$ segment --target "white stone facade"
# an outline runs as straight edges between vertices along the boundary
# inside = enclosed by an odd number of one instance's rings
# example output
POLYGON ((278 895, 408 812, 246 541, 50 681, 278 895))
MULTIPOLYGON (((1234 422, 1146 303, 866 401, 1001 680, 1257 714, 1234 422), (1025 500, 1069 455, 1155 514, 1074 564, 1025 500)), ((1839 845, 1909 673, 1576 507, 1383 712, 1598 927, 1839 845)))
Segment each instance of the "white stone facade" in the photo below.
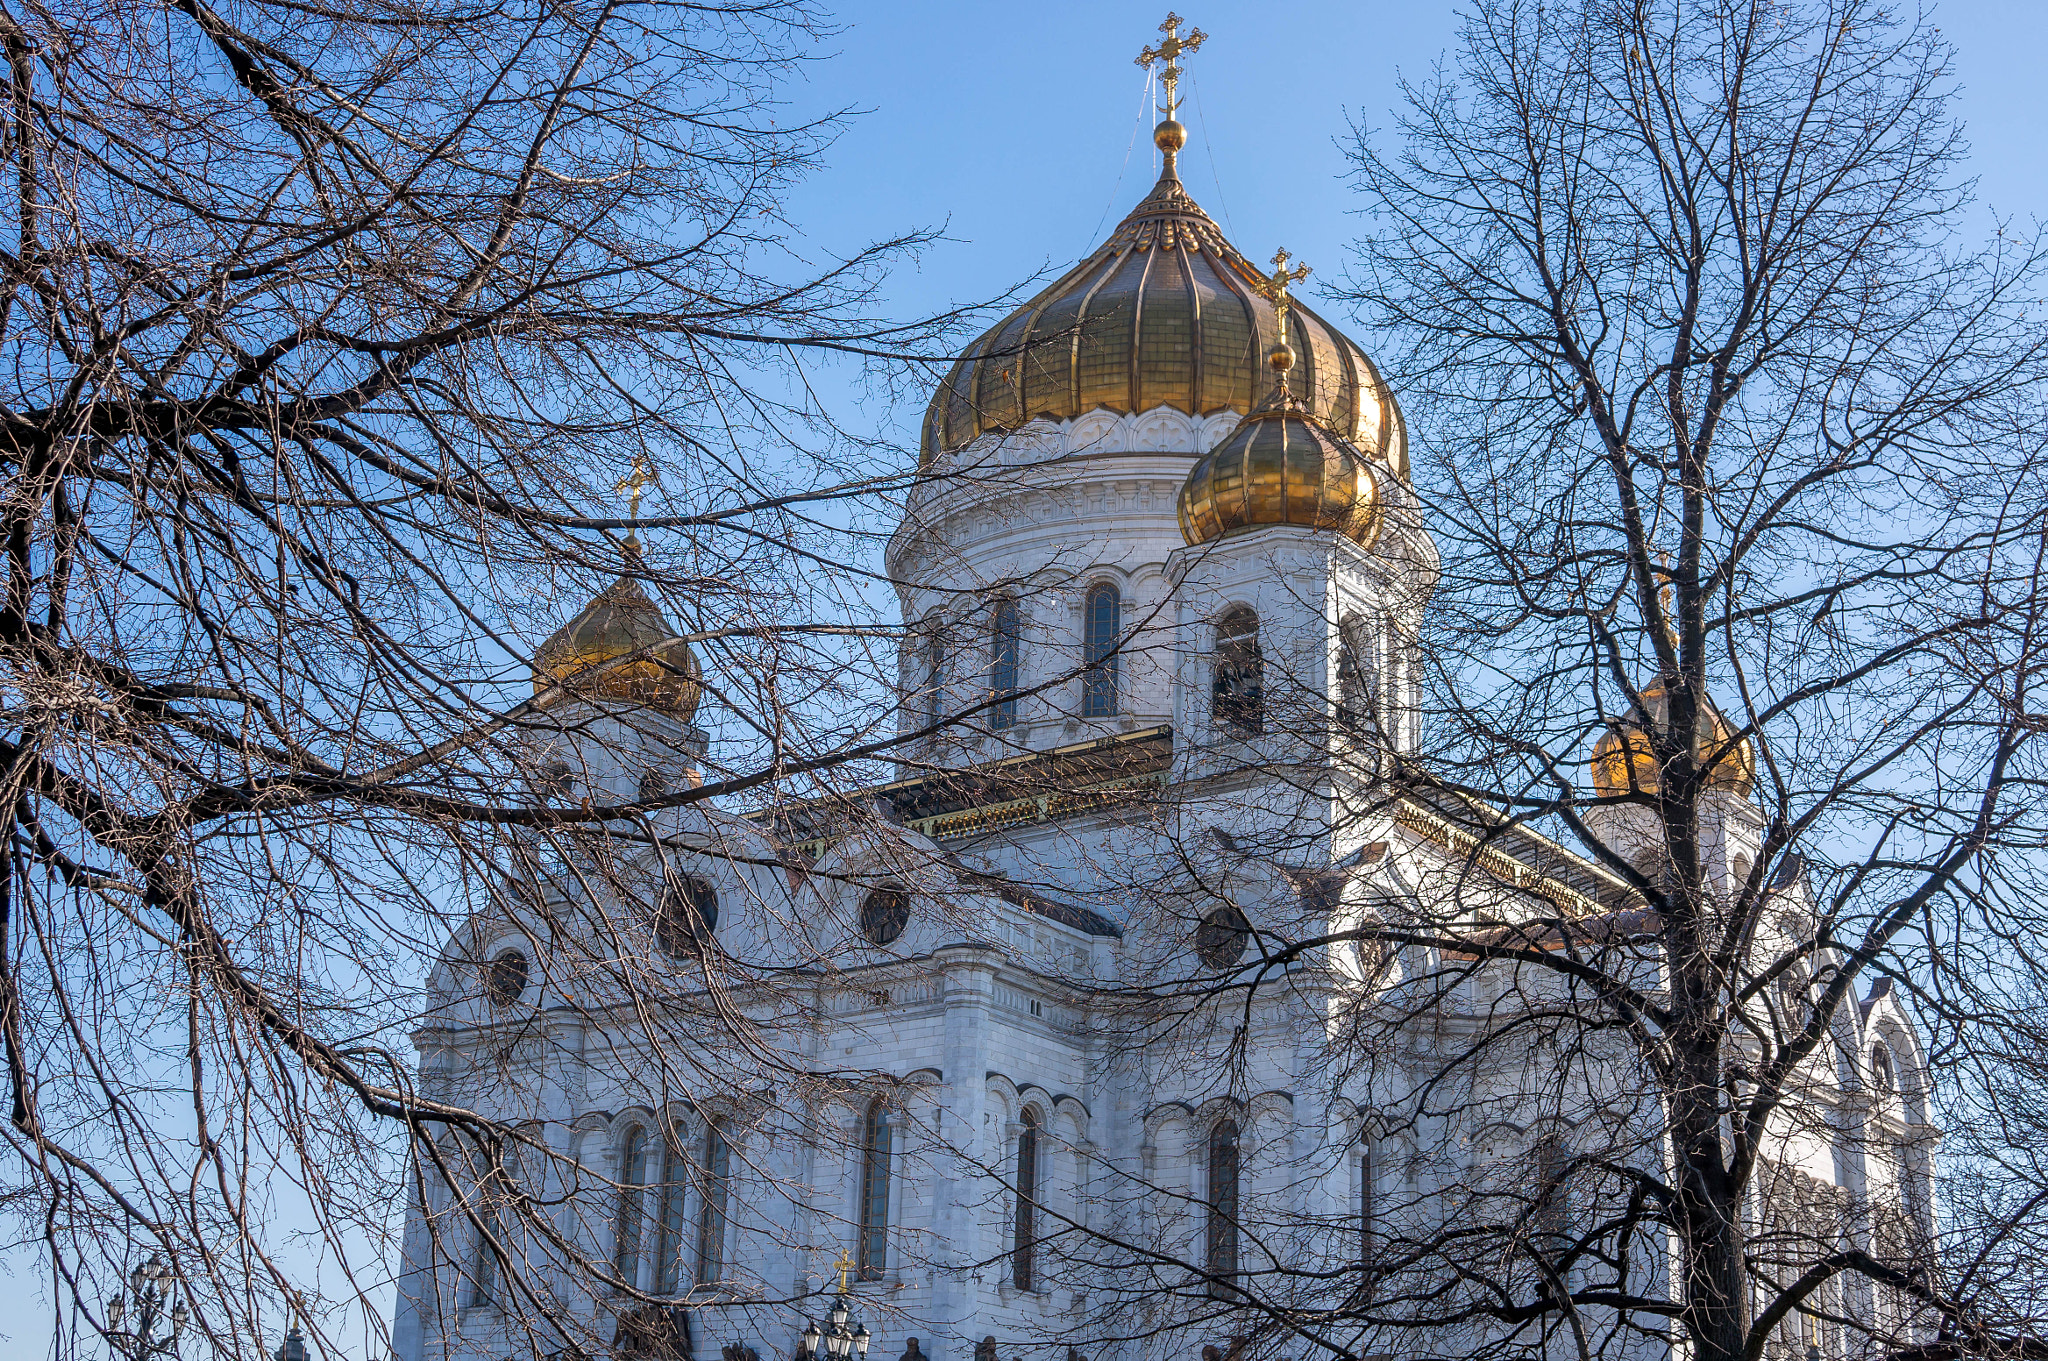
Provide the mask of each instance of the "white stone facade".
MULTIPOLYGON (((1382 1128, 1373 1117, 1514 984, 1478 975, 1438 1023, 1347 1078, 1329 1070, 1332 1008, 1363 990, 1394 990, 1432 961, 1335 945, 1306 950, 1245 1015, 1227 1000, 1186 1006, 1176 1027, 1105 998, 1198 975, 1198 923, 1227 898, 1277 937, 1308 940, 1470 885, 1459 830, 1416 809, 1378 805, 1370 754, 1332 757, 1325 715, 1337 704, 1373 705, 1395 747, 1411 746, 1418 620, 1436 565, 1410 504, 1371 550, 1334 535, 1280 525, 1185 548, 1174 499, 1192 459, 1229 433, 1235 413, 1195 420, 1164 408, 1133 417, 1102 413, 969 447, 914 502, 888 554, 905 615, 948 638, 943 712, 971 704, 986 679, 987 596, 1012 595, 1021 607, 1017 722, 932 737, 904 765, 905 776, 1033 753, 1068 763, 1091 741, 1152 756, 1077 780, 1103 787, 1067 808, 1064 788, 1016 791, 994 812, 904 805, 892 825, 794 843, 749 820, 692 808, 660 828, 703 852, 696 873, 718 894, 718 948, 753 971, 727 989, 770 1055, 737 1055, 715 1025, 601 1005, 605 930, 629 938, 637 902, 589 906, 575 865, 557 865, 520 908, 480 916, 470 939, 452 944, 418 1037, 427 1088, 528 1123, 557 1161, 537 1177, 563 1240, 595 1262, 616 1262, 622 1158, 636 1130, 669 1135, 701 1166, 714 1123, 731 1134, 721 1211, 706 1217, 707 1182, 690 1182, 674 1241, 675 1299, 689 1312, 697 1361, 734 1342, 786 1357, 841 1251, 862 1255, 862 1222, 881 1226, 874 1276, 853 1286, 879 1358, 898 1358, 911 1336, 932 1361, 967 1361, 987 1335, 1008 1359, 1072 1344, 1093 1361, 1179 1354, 1219 1337, 1145 1322, 1143 1297, 1185 1285, 1167 1268, 1147 1283, 1081 1230, 1203 1258, 1215 1132, 1227 1120, 1238 1129, 1240 1263, 1256 1270, 1262 1223, 1298 1264, 1350 1250, 1329 1240, 1366 1196, 1422 1214, 1437 1180, 1471 1184, 1473 1166, 1524 1161, 1549 1128, 1527 1094, 1544 1086, 1546 1056, 1469 1095, 1462 1128, 1382 1128), (1236 732, 1215 713, 1216 618, 1240 604, 1258 612, 1265 730, 1236 732), (1084 714, 1087 592, 1099 582, 1117 587, 1124 633, 1113 713, 1084 714), (1026 1137, 1036 1138, 1041 1249, 1031 1290, 1017 1288, 1015 1168, 1026 1137), (909 922, 885 947, 861 939, 861 906, 878 883, 908 894, 909 922), (511 949, 536 958, 518 997, 478 998, 478 965, 511 949), (878 1109, 890 1120, 885 1211, 875 1213, 869 1122, 878 1109)), ((1788 1119, 1777 1160, 1862 1201, 1878 1190, 1924 1217, 1927 1145, 1916 1039, 1895 998, 1877 993, 1838 1041, 1848 1069, 1818 1078, 1812 1120, 1788 1119), (1894 1130, 1897 1158, 1870 1157, 1867 1130, 1894 1130), (1895 1069, 1886 1081, 1860 1069, 1881 1040, 1895 1069)), ((511 1285, 477 1281, 466 1223, 446 1212, 475 1189, 426 1183, 408 1221, 396 1338, 399 1361, 547 1352, 511 1285)), ((1504 920, 1534 895, 1589 904, 1601 876, 1527 836, 1492 871, 1504 920)), ((627 794, 643 765, 681 739, 599 723, 565 753, 587 786, 627 794)), ((567 1250, 524 1244, 532 1280, 603 1337, 618 1298, 572 1271, 567 1250)), ((1577 1105, 1623 1127, 1655 1116, 1592 1065, 1577 1105)), ((1732 799, 1712 854, 1725 864, 1754 855, 1756 819, 1732 799)), ((666 1294, 646 1223, 634 1283, 666 1294)), ((902 659, 906 695, 927 684, 915 642, 902 659)))

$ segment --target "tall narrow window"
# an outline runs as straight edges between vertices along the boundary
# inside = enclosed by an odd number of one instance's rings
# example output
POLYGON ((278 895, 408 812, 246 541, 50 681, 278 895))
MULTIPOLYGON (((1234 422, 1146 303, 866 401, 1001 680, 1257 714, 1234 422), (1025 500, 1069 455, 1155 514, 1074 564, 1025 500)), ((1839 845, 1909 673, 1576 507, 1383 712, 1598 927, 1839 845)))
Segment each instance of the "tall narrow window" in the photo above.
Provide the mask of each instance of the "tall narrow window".
POLYGON ((861 1280, 880 1280, 886 1271, 888 1213, 892 1133, 885 1104, 878 1100, 870 1105, 865 1120, 858 1225, 857 1271, 861 1280))
POLYGON ((1256 613, 1247 606, 1235 606, 1223 613, 1216 626, 1216 651, 1212 689, 1213 709, 1218 720, 1237 735, 1257 735, 1263 728, 1262 659, 1259 640, 1259 622, 1256 613))
POLYGON ((1109 717, 1118 713, 1119 660, 1118 646, 1121 630, 1121 595, 1113 583, 1102 582, 1090 587, 1085 600, 1085 618, 1083 696, 1083 717, 1109 717))
POLYGON ((1546 1137, 1536 1144, 1533 1170, 1535 1179, 1532 1226, 1537 1234, 1548 1240, 1554 1251, 1568 1235, 1570 1226, 1568 1154, 1563 1144, 1555 1138, 1546 1137))
POLYGON ((723 1132, 715 1123, 707 1127, 698 1203, 697 1278, 698 1285, 711 1285, 722 1279, 723 1253, 726 1228, 726 1202, 729 1173, 730 1149, 723 1132))
POLYGON ((1239 1128, 1234 1120, 1224 1119, 1212 1126, 1208 1140, 1206 1254, 1205 1265, 1210 1278, 1209 1293, 1218 1298, 1233 1298, 1232 1282, 1238 1271, 1240 1183, 1239 1128))
POLYGON ((690 1177, 687 1160, 680 1150, 672 1145, 664 1145, 663 1174, 659 1190, 659 1210, 654 1259, 653 1293, 672 1294, 682 1288, 681 1262, 687 1222, 686 1194, 690 1177))
POLYGON ((1035 1246, 1036 1236, 1035 1213, 1039 1179, 1040 1139, 1039 1117, 1035 1111, 1027 1108, 1023 1114, 1017 1149, 1015 1235, 1013 1250, 1013 1281, 1019 1291, 1035 1290, 1035 1246))
POLYGON ((619 1206, 615 1231, 614 1268, 621 1283, 628 1288, 637 1288, 645 1225, 650 1141, 645 1127, 635 1127, 628 1135, 622 1151, 619 1182, 619 1206))
POLYGON ((1382 623, 1385 680, 1379 689, 1378 706, 1380 723, 1390 746, 1402 752, 1413 747, 1419 735, 1419 718, 1415 703, 1421 668, 1420 655, 1414 645, 1404 639, 1390 617, 1382 623))
POLYGON ((472 1228, 473 1248, 471 1260, 469 1307, 489 1306, 496 1296, 498 1253, 503 1243, 503 1220, 500 1212, 501 1192, 494 1183, 494 1174, 487 1173, 485 1181, 477 1188, 474 1221, 472 1228))
POLYGON ((1377 629, 1362 616, 1352 615, 1340 625, 1338 669, 1338 722, 1345 735, 1360 741, 1383 737, 1385 732, 1382 710, 1382 671, 1384 663, 1380 655, 1377 629))
POLYGON ((945 639, 936 630, 937 626, 935 621, 934 631, 926 642, 925 653, 924 722, 927 727, 936 727, 945 713, 946 658, 945 639))
POLYGON ((1015 599, 1005 598, 996 603, 992 616, 990 684, 994 705, 991 712, 991 727, 1002 730, 1015 726, 1017 719, 1021 630, 1020 607, 1015 599))
POLYGON ((1375 1241, 1377 1218, 1376 1190, 1375 1179, 1377 1171, 1370 1141, 1366 1141, 1362 1143, 1359 1161, 1359 1185, 1358 1214, 1360 1234, 1360 1264, 1370 1274, 1376 1262, 1376 1248, 1375 1241))
POLYGON ((1890 1095, 1896 1087, 1895 1071, 1890 1049, 1886 1044, 1880 1042, 1873 1045, 1870 1052, 1870 1070, 1873 1089, 1881 1095, 1890 1095))

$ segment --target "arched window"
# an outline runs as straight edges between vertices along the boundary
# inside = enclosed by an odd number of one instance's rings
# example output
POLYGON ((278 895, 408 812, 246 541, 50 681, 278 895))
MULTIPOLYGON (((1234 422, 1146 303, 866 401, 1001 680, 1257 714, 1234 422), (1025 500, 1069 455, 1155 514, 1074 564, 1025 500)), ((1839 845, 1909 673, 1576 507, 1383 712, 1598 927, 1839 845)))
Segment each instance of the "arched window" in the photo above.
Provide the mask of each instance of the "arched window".
POLYGON ((1005 598, 997 602, 992 613, 990 687, 994 702, 990 722, 995 730, 1005 730, 1017 722, 1021 633, 1020 607, 1014 598, 1005 598))
POLYGON ((1234 1294, 1231 1284, 1238 1271, 1238 1233, 1240 1194, 1240 1130, 1235 1120, 1223 1119, 1214 1124, 1209 1133, 1207 1165, 1207 1210, 1205 1266, 1209 1277, 1210 1295, 1226 1299, 1234 1294))
POLYGON ((886 1269, 888 1210, 890 1188, 892 1131, 886 1106, 878 1098, 868 1109, 864 1126, 862 1169, 858 1220, 857 1271, 861 1280, 877 1280, 882 1278, 886 1269))
POLYGON ((1019 1291, 1035 1290, 1035 1213, 1039 1179, 1040 1139, 1039 1118, 1035 1110, 1027 1108, 1023 1113, 1017 1147, 1015 1232, 1013 1250, 1013 1281, 1019 1291))
POLYGON ((1085 621, 1083 691, 1083 717, 1108 717, 1118 714, 1119 656, 1117 649, 1121 631, 1121 599, 1117 587, 1113 583, 1101 582, 1090 587, 1085 598, 1085 621))
POLYGON ((699 1196, 697 1246, 697 1284, 702 1285, 714 1284, 722 1278, 723 1252, 726 1228, 726 1200, 729 1175, 730 1149, 722 1129, 714 1122, 707 1127, 699 1196))
POLYGON ((629 1132, 622 1149, 619 1182, 619 1205, 615 1228, 614 1268, 621 1283, 627 1288, 637 1288, 647 1210, 650 1141, 646 1128, 637 1126, 629 1132))
POLYGON ((1254 736, 1263 730, 1262 659, 1259 640, 1259 622, 1255 611, 1241 604, 1226 611, 1216 624, 1216 650, 1212 691, 1213 710, 1218 720, 1235 733, 1254 736))

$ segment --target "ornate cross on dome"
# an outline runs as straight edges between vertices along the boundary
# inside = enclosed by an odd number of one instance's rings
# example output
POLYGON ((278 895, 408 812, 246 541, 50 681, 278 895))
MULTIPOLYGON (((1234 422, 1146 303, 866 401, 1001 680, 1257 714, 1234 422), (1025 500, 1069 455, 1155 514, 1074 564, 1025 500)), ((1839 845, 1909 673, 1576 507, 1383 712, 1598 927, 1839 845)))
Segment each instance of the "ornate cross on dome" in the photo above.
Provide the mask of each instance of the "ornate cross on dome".
POLYGON ((615 491, 629 496, 629 518, 638 519, 639 507, 645 489, 657 480, 647 466, 644 455, 636 452, 629 474, 617 484, 615 491))
POLYGON ((1144 48, 1135 63, 1148 70, 1157 62, 1165 63, 1160 73, 1166 103, 1159 108, 1167 121, 1175 121, 1178 104, 1177 84, 1182 72, 1177 63, 1181 55, 1197 51, 1208 35, 1198 28, 1191 28, 1184 38, 1177 31, 1183 19, 1171 10, 1159 28, 1165 39, 1156 46, 1144 48))
POLYGON ((1287 325, 1291 310, 1291 300, 1288 290, 1291 284, 1299 282, 1311 273, 1310 267, 1300 264, 1289 270, 1290 253, 1281 247, 1273 258, 1274 272, 1261 280, 1261 290, 1274 304, 1280 343, 1286 344, 1287 325))

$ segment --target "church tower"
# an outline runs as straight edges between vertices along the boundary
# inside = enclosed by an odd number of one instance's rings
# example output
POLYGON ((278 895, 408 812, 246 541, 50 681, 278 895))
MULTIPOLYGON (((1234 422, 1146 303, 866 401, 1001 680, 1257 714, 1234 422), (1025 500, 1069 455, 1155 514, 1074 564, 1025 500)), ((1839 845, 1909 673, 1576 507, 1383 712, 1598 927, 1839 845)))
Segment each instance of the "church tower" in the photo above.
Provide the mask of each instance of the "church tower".
MULTIPOLYGON (((1153 136, 1164 161, 1158 182, 1098 249, 975 341, 939 386, 923 423, 921 484, 887 553, 908 627, 901 663, 908 766, 956 766, 1184 724, 1188 716, 1176 687, 1184 629, 1179 560, 1188 523, 1181 491, 1191 472, 1264 404, 1275 387, 1268 356, 1288 354, 1285 418, 1259 427, 1281 442, 1252 451, 1259 476, 1305 477, 1300 436, 1331 449, 1327 509, 1308 513, 1295 481, 1272 486, 1283 522, 1312 534, 1369 535, 1405 493, 1406 439, 1398 406, 1369 357, 1326 321, 1284 294, 1231 243, 1182 186, 1176 166, 1187 132, 1177 119, 1179 61, 1203 36, 1172 23, 1145 59, 1162 63, 1163 118, 1153 136), (1356 523, 1337 502, 1364 494, 1356 523)), ((1214 520, 1233 494, 1243 462, 1212 465, 1204 533, 1219 538, 1243 527, 1214 520)), ((1200 560, 1249 560, 1235 543, 1200 560)))

